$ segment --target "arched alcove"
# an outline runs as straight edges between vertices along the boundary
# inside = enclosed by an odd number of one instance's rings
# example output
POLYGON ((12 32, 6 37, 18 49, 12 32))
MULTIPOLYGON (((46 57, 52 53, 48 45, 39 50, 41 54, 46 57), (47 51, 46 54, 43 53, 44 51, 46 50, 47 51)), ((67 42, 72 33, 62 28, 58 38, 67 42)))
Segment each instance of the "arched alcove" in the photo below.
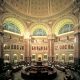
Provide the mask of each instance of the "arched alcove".
POLYGON ((54 27, 53 25, 52 32, 53 34, 57 35, 65 33, 72 31, 73 31, 73 29, 75 25, 76 24, 72 21, 74 20, 69 19, 63 19, 58 22, 57 23, 54 27))
POLYGON ((21 34, 20 30, 14 23, 6 22, 3 24, 4 30, 8 30, 8 31, 16 33, 21 34))
POLYGON ((73 24, 64 24, 63 27, 62 26, 58 32, 58 34, 63 34, 68 32, 73 31, 74 24, 73 26, 73 24))
POLYGON ((50 28, 46 25, 45 24, 34 24, 30 27, 30 33, 31 33, 31 35, 46 36, 51 34, 50 28), (38 33, 39 32, 39 33, 38 33), (38 34, 39 34, 39 35, 38 34))
POLYGON ((33 33, 33 36, 47 36, 46 31, 40 28, 36 29, 33 33))
POLYGON ((9 18, 5 18, 3 22, 3 24, 4 30, 8 30, 8 31, 16 33, 23 35, 24 35, 24 26, 22 22, 20 22, 17 18, 11 17, 7 17, 9 18))

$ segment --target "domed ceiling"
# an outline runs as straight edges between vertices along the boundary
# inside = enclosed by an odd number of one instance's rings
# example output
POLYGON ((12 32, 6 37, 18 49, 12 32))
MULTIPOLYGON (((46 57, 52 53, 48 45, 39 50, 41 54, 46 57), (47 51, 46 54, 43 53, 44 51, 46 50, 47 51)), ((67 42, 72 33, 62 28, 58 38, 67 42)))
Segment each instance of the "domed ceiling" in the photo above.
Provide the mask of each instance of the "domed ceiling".
POLYGON ((43 18, 51 16, 56 15, 60 13, 70 7, 70 6, 73 2, 73 0, 5 0, 5 2, 6 2, 9 7, 10 5, 11 10, 14 10, 18 12, 27 16, 39 18, 43 18))

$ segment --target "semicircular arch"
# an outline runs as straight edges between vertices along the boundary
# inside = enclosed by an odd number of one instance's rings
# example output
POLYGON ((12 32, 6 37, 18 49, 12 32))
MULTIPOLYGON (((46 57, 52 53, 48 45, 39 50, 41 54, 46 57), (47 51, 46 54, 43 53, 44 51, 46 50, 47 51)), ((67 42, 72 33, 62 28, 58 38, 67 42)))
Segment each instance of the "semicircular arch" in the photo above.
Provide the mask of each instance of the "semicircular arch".
POLYGON ((23 35, 24 35, 25 30, 24 27, 23 23, 21 21, 14 17, 6 17, 5 19, 4 17, 3 24, 8 22, 14 24, 20 31, 22 36, 23 35))
POLYGON ((33 31, 34 32, 39 29, 41 29, 46 32, 47 35, 50 35, 51 33, 51 31, 49 27, 45 24, 34 24, 30 27, 29 31, 30 30, 31 35, 33 35, 33 31))
POLYGON ((74 28, 77 23, 77 21, 75 21, 75 18, 71 19, 72 18, 64 18, 62 19, 61 19, 55 22, 55 23, 52 28, 52 34, 58 35, 59 31, 64 25, 69 24, 73 24, 75 26, 73 26, 74 28))

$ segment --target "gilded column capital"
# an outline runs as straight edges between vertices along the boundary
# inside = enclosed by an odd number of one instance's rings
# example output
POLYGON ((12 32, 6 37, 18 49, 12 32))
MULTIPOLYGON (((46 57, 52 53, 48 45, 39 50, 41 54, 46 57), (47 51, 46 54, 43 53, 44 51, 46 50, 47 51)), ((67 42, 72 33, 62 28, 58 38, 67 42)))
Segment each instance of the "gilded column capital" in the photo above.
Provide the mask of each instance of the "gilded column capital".
POLYGON ((55 33, 54 35, 49 35, 47 36, 49 40, 50 39, 55 39, 56 37, 55 33))

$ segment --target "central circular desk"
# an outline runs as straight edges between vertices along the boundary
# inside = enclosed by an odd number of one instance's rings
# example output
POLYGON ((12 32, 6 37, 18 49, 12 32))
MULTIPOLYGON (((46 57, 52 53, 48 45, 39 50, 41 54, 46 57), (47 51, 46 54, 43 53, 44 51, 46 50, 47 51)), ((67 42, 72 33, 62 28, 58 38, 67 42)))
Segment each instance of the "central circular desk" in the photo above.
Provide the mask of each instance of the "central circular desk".
POLYGON ((56 78, 57 74, 57 72, 54 68, 47 66, 41 65, 41 63, 37 63, 37 65, 33 66, 26 67, 25 69, 21 71, 21 77, 25 80, 51 80, 55 78, 56 78))

